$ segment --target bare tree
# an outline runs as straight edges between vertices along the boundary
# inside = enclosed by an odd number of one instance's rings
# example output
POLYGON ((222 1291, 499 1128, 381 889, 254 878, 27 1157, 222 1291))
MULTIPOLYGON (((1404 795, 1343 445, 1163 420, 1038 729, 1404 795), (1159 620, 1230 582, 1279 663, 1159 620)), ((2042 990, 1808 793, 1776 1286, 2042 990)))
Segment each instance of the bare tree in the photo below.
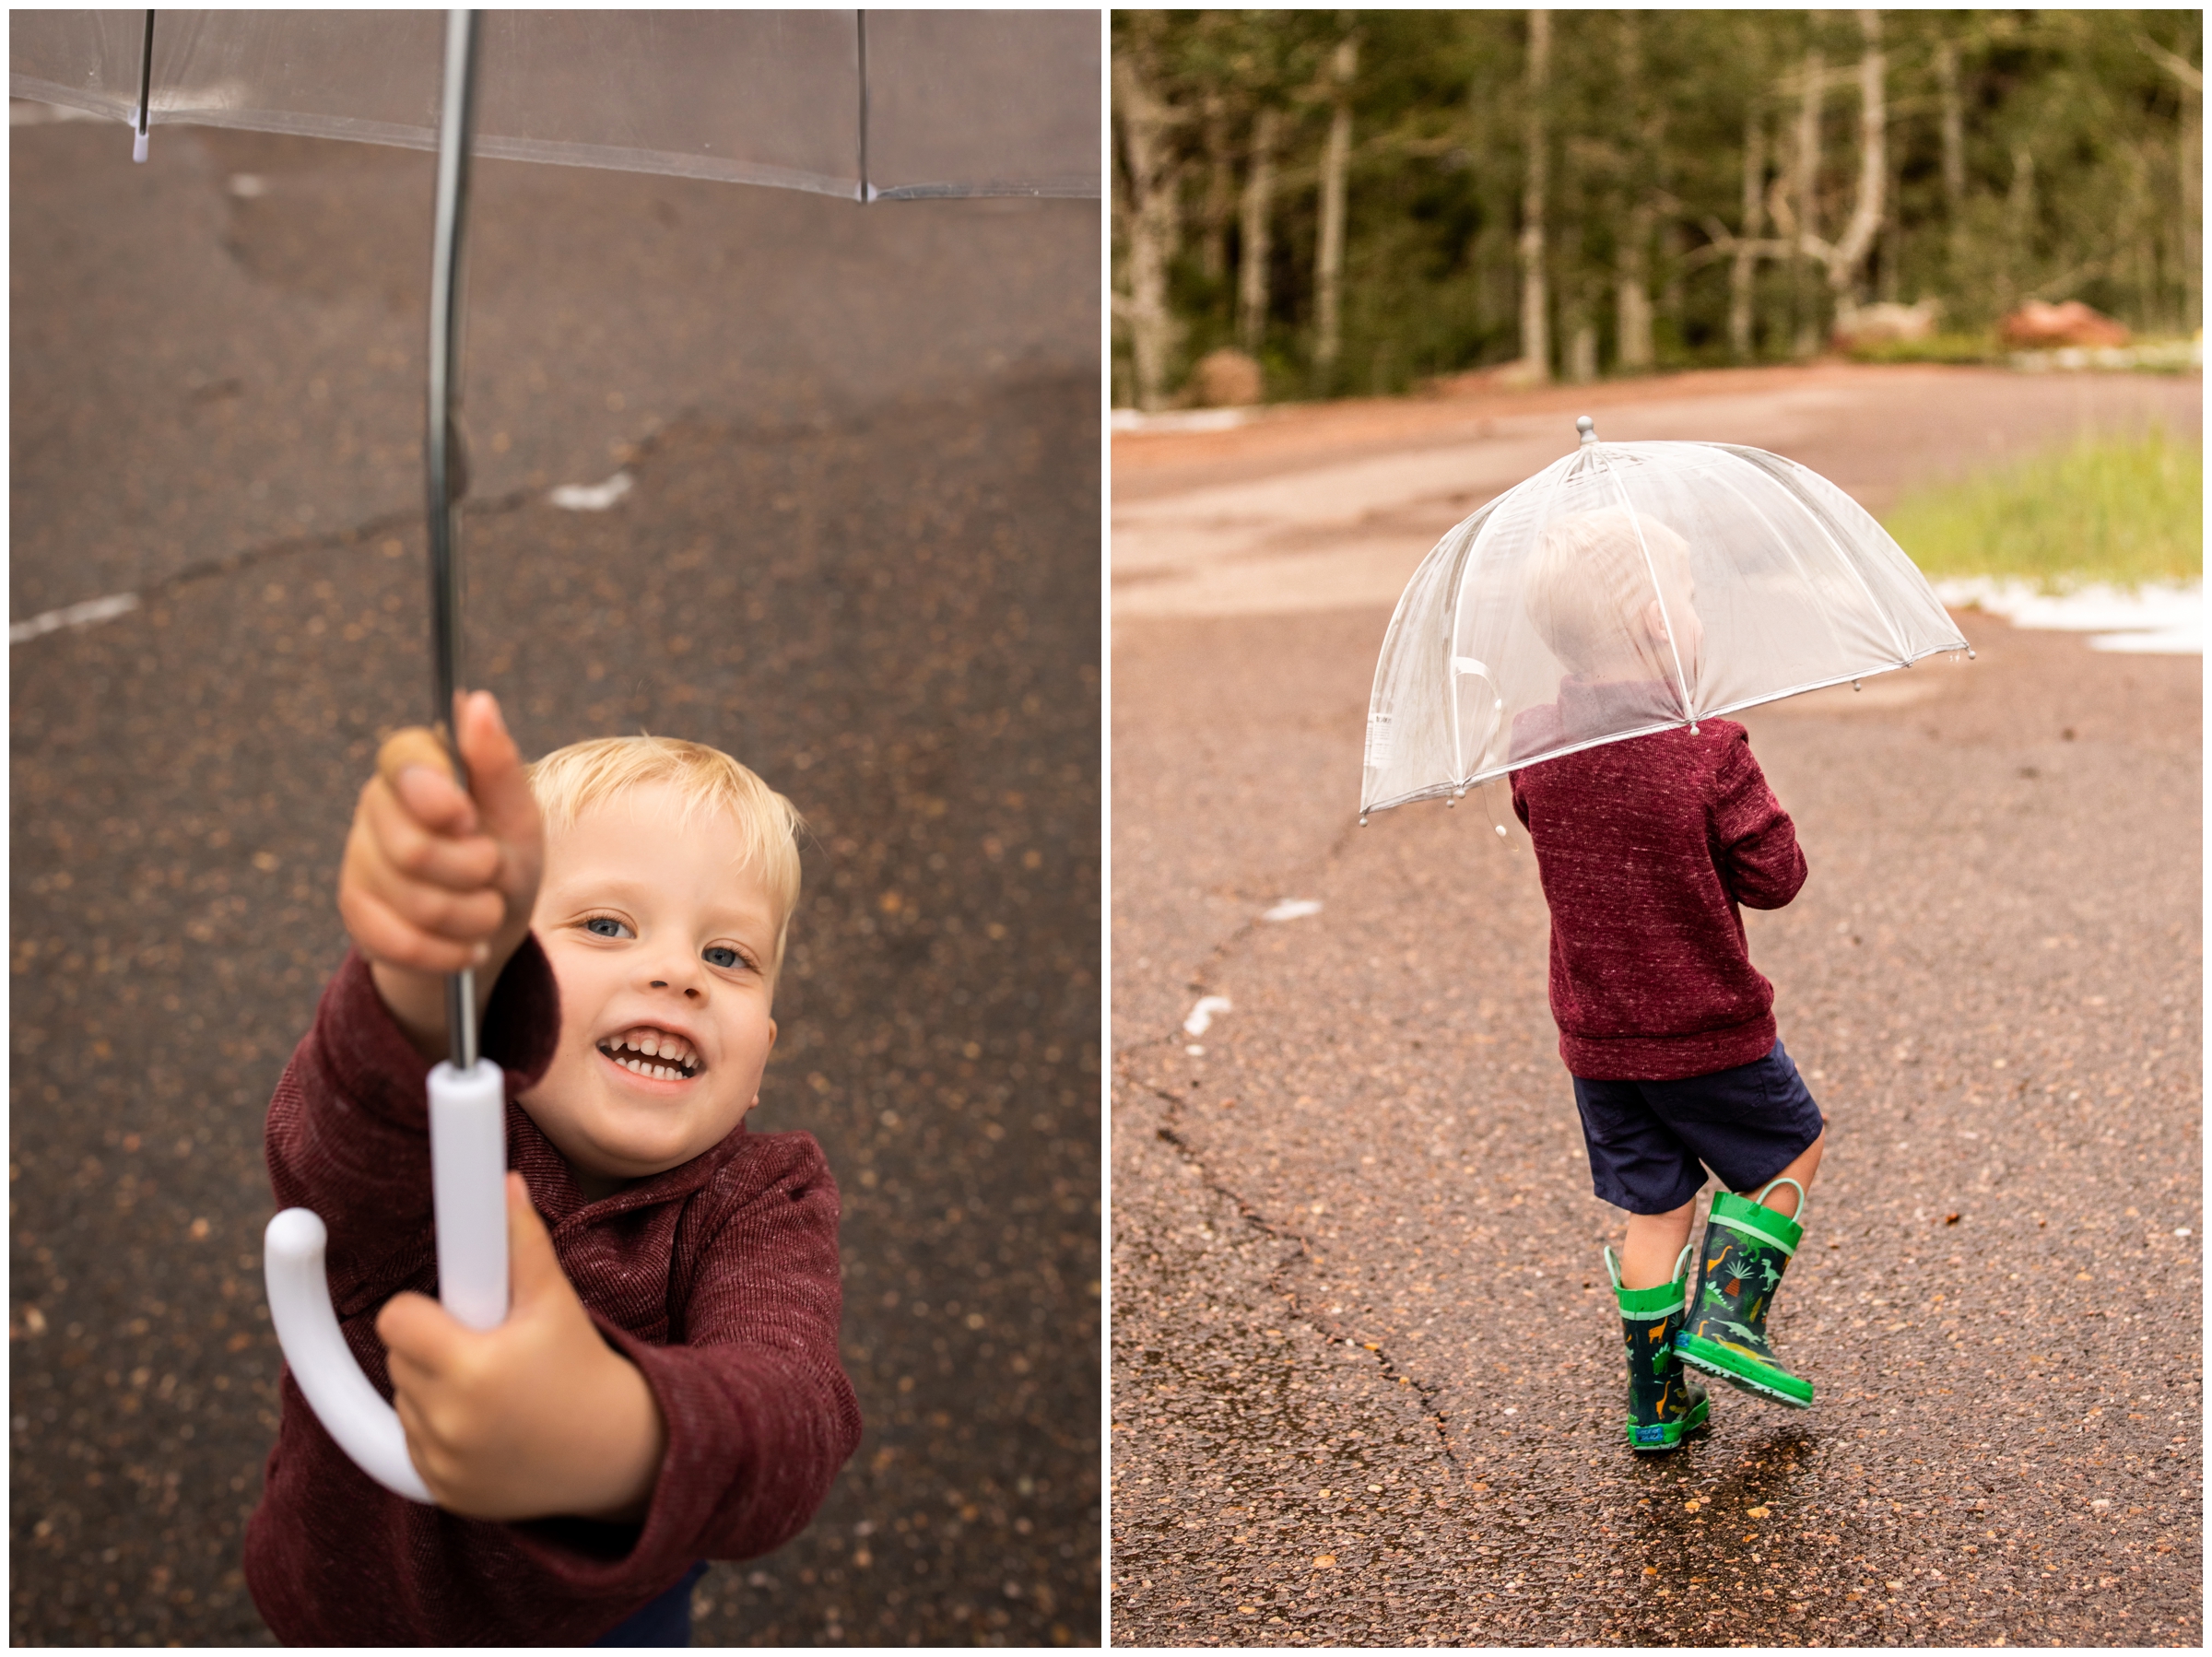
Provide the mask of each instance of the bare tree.
POLYGON ((1264 343, 1267 310, 1272 197, 1274 186, 1276 149, 1279 136, 1281 115, 1275 108, 1263 106, 1253 117, 1247 173, 1241 201, 1238 336, 1243 349, 1256 356, 1264 343))
POLYGON ((1955 277, 1962 264, 1966 230, 1964 209, 1966 189, 1963 105, 1959 88, 1958 46, 1947 35, 1938 41, 1935 59, 1938 88, 1940 131, 1947 251, 1951 272, 1955 277))
POLYGON ((1168 304, 1167 278, 1177 234, 1181 166, 1170 140, 1181 117, 1155 95, 1144 80, 1130 52, 1117 50, 1112 58, 1113 105, 1121 135, 1121 163, 1126 190, 1115 205, 1128 251, 1129 293, 1113 295, 1113 311, 1129 325, 1139 408, 1150 412, 1161 407, 1175 323, 1168 304))
POLYGON ((2201 325, 2201 223, 2202 70, 2138 32, 2137 44, 2181 84, 2181 114, 2177 153, 2180 210, 2176 250, 2183 271, 2185 297, 2184 327, 2194 321, 2201 325))
POLYGON ((1547 11, 1533 10, 1528 13, 1529 30, 1524 129, 1525 175, 1522 226, 1518 249, 1522 279, 1520 326, 1522 377, 1539 384, 1549 380, 1549 351, 1545 264, 1546 244, 1547 135, 1544 119, 1550 40, 1550 18, 1547 11))
POLYGON ((1209 89, 1203 100, 1202 128, 1206 170, 1205 194, 1199 216, 1199 251, 1201 269, 1209 279, 1219 280, 1227 273, 1227 234, 1233 187, 1233 170, 1229 140, 1229 111, 1227 100, 1218 88, 1209 89))
POLYGON ((1317 336, 1313 361, 1324 382, 1335 364, 1340 346, 1341 284, 1345 234, 1345 196, 1351 135, 1350 89, 1357 65, 1358 36, 1348 34, 1335 49, 1330 76, 1332 117, 1324 161, 1316 280, 1317 336))
POLYGON ((1886 162, 1886 57, 1882 48, 1880 12, 1869 9, 1857 12, 1864 45, 1858 74, 1860 96, 1860 167, 1852 215, 1836 244, 1817 249, 1827 266, 1828 280, 1839 316, 1846 317, 1857 307, 1863 286, 1863 270, 1882 224, 1888 170, 1886 162))
POLYGON ((1809 259, 1820 262, 1838 321, 1847 321, 1861 300, 1865 265, 1882 225, 1888 172, 1886 159, 1886 59, 1882 50, 1879 12, 1858 12, 1865 49, 1855 76, 1860 94, 1859 167, 1852 210, 1841 234, 1831 243, 1817 234, 1814 213, 1819 162, 1819 115, 1829 76, 1818 48, 1808 52, 1802 77, 1792 202, 1771 204, 1788 244, 1796 325, 1794 349, 1799 357, 1810 355, 1818 348, 1819 331, 1806 277, 1809 259))
POLYGON ((1635 127, 1636 143, 1628 163, 1630 199, 1617 243, 1615 282, 1618 366, 1628 372, 1650 369, 1655 360, 1650 287, 1650 252, 1658 214, 1653 198, 1651 171, 1658 165, 1664 140, 1664 115, 1654 108, 1647 88, 1637 13, 1624 12, 1618 26, 1624 100, 1643 113, 1635 127))
POLYGON ((1741 226, 1732 249, 1728 328, 1731 355, 1738 360, 1748 360, 1753 355, 1753 296, 1759 241, 1762 235, 1766 155, 1766 128, 1764 113, 1755 99, 1747 112, 1745 128, 1741 226))
POLYGON ((1806 262, 1806 240, 1815 232, 1816 201, 1820 158, 1820 122, 1827 78, 1823 54, 1816 45, 1807 51, 1801 76, 1801 97, 1796 127, 1789 220, 1782 225, 1791 243, 1789 254, 1790 287, 1794 329, 1793 353, 1799 357, 1810 356, 1818 347, 1818 334, 1806 262))

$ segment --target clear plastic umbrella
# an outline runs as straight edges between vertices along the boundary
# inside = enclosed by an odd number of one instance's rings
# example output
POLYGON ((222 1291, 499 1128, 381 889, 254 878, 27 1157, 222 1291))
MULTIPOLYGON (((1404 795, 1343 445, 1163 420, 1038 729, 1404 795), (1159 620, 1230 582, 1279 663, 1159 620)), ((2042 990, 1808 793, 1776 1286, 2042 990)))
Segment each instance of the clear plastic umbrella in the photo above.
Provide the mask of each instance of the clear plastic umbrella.
MULTIPOLYGON (((487 11, 482 18, 474 154, 493 158, 595 166, 786 187, 864 200, 982 195, 1099 196, 1099 23, 1095 11, 487 11)), ((436 148, 444 16, 437 11, 15 11, 9 17, 11 93, 147 127, 183 123, 436 148)))
POLYGON ((1936 652, 1971 651, 1918 568, 1872 517, 1836 486, 1799 464, 1757 448, 1693 441, 1601 443, 1583 416, 1580 448, 1495 499, 1444 535, 1416 572, 1394 612, 1376 672, 1367 730, 1360 813, 1465 792, 1526 764, 1903 667, 1936 652))
MULTIPOLYGON (((458 427, 468 162, 476 155, 720 179, 878 201, 992 195, 1098 196, 1099 15, 1080 12, 11 12, 10 91, 128 122, 136 160, 146 160, 151 126, 177 121, 436 149, 425 457, 431 606, 432 722, 444 728, 463 684, 458 503, 467 486, 458 427)), ((440 1299, 459 1322, 495 1328, 507 1312, 504 1075, 477 1052, 474 975, 462 971, 448 982, 449 1060, 433 1067, 427 1085, 440 1299)), ((324 1224, 305 1207, 277 1214, 265 1231, 265 1272, 273 1323, 294 1379, 323 1426, 369 1475, 401 1497, 430 1503, 394 1412, 354 1362, 327 1292, 324 1224)))

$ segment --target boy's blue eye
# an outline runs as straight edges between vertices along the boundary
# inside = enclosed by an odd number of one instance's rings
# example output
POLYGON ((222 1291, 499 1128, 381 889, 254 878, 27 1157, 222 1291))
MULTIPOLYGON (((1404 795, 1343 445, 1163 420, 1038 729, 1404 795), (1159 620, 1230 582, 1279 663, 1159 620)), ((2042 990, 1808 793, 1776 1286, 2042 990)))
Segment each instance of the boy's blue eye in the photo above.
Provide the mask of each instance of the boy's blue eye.
POLYGON ((711 964, 723 969, 733 969, 743 964, 741 957, 732 948, 718 946, 709 947, 703 951, 703 958, 711 964))
POLYGON ((589 918, 584 923, 587 930, 595 935, 611 938, 618 938, 626 935, 628 929, 618 921, 609 916, 597 916, 589 918))

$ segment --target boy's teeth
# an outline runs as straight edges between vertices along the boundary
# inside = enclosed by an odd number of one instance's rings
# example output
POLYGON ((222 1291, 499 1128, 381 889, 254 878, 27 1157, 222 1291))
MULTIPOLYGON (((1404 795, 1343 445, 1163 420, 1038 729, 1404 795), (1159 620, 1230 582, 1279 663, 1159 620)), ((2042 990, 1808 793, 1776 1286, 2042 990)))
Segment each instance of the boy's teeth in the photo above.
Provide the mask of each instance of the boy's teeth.
POLYGON ((609 1056, 635 1074, 663 1079, 686 1079, 696 1068, 698 1060, 686 1042, 668 1033, 641 1028, 610 1040, 605 1050, 609 1056), (662 1064, 644 1063, 642 1059, 660 1059, 662 1064))

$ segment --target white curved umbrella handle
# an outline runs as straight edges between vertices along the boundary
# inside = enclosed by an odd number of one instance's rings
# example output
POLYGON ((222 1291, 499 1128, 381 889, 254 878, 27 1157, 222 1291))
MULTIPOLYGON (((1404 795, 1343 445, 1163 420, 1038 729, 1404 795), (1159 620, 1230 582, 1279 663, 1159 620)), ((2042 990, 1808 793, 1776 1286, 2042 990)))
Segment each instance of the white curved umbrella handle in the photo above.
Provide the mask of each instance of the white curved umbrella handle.
MULTIPOLYGON (((459 1321, 482 1330, 498 1326, 507 1310, 508 1267, 504 1184, 505 1140, 503 1074, 498 1064, 481 1059, 467 1072, 441 1062, 430 1073, 429 1084, 433 1196, 441 1304, 459 1321)), ((362 1373, 347 1346, 329 1297, 324 1264, 326 1228, 313 1212, 296 1206, 276 1214, 265 1231, 265 1273, 272 1320, 287 1362, 310 1405, 335 1441, 371 1477, 398 1495, 428 1504, 433 1500, 408 1455, 399 1418, 362 1373)))

